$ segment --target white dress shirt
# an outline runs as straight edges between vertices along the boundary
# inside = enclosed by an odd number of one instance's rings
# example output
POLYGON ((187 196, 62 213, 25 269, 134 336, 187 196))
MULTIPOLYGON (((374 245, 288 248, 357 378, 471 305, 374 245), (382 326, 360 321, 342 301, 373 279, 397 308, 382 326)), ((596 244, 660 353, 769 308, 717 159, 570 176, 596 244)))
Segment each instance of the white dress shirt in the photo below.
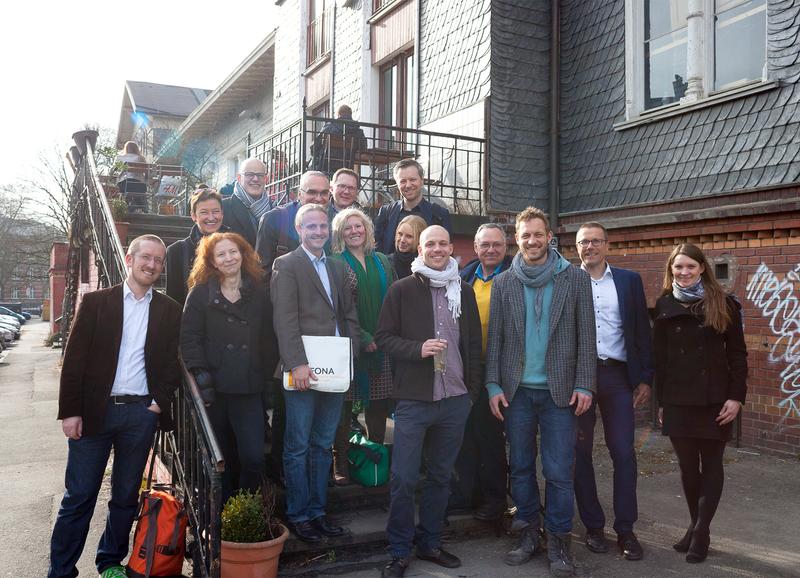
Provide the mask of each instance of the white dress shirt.
POLYGON ((606 267, 602 277, 598 280, 591 278, 591 282, 596 323, 597 354, 600 359, 612 359, 620 361, 627 360, 618 296, 610 266, 606 262, 606 267))
MULTIPOLYGON (((323 251, 322 257, 317 257, 301 244, 301 246, 311 262, 326 292, 329 302, 335 310, 337 308, 333 302, 331 284, 326 265, 327 257, 323 251)), ((337 319, 335 336, 339 337, 340 335, 337 319)))
POLYGON ((134 294, 125 281, 123 287, 123 322, 122 335, 115 377, 110 395, 149 395, 146 372, 144 347, 148 328, 149 307, 153 296, 151 287, 143 297, 137 300, 134 294))

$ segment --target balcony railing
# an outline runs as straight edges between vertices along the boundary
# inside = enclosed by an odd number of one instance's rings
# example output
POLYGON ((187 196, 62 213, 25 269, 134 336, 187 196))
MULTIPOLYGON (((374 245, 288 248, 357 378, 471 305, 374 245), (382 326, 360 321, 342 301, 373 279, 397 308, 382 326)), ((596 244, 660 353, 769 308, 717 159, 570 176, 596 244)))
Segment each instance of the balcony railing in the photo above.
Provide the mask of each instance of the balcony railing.
POLYGON ((329 54, 331 50, 332 30, 332 10, 329 9, 322 12, 320 16, 310 22, 307 28, 307 66, 310 67, 320 61, 329 54))
MULTIPOLYGON (((196 383, 181 361, 183 379, 175 397, 174 414, 177 428, 172 432, 163 433, 158 448, 159 459, 173 472, 173 482, 178 488, 188 512, 193 541, 192 546, 193 575, 205 578, 220 578, 220 516, 222 507, 221 478, 224 468, 224 460, 196 383)), ((89 248, 93 254, 92 258, 98 267, 98 285, 107 287, 120 283, 126 275, 123 249, 115 227, 105 191, 94 162, 91 144, 87 143, 88 150, 81 160, 73 183, 72 222, 69 239, 70 253, 68 260, 67 289, 65 295, 63 325, 65 341, 76 306, 81 254, 89 248)))
POLYGON ((301 175, 307 169, 321 170, 331 176, 338 168, 353 168, 361 177, 358 202, 365 208, 376 208, 399 197, 393 176, 393 167, 400 160, 410 158, 419 161, 425 172, 425 195, 428 200, 445 207, 453 214, 485 215, 486 155, 485 139, 401 127, 317 117, 305 116, 299 120, 249 148, 247 153, 264 161, 268 168, 267 190, 279 204, 294 200, 301 175))
POLYGON ((188 215, 188 203, 190 179, 191 175, 181 166, 177 165, 138 163, 127 163, 117 172, 107 177, 101 177, 106 192, 112 197, 119 195, 128 203, 129 211, 165 215, 188 215), (135 176, 135 180, 120 185, 117 181, 121 173, 128 173, 135 176))

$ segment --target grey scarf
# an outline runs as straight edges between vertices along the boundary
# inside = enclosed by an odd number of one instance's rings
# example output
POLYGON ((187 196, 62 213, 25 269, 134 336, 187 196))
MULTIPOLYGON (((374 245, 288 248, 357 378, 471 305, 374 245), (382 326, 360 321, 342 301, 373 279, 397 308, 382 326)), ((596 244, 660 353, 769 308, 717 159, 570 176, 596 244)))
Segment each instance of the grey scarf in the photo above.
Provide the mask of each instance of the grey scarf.
POLYGON ((272 204, 269 196, 265 191, 259 199, 253 199, 244 189, 237 180, 234 185, 234 196, 237 197, 250 212, 256 220, 256 222, 260 221, 260 218, 272 208, 272 204))
POLYGON ((704 297, 704 287, 701 277, 696 283, 688 287, 681 287, 677 282, 673 280, 672 285, 673 290, 672 293, 675 299, 683 303, 693 303, 702 300, 704 297))
POLYGON ((562 257, 553 247, 549 248, 547 259, 545 263, 541 265, 527 265, 522 256, 521 252, 516 254, 512 261, 511 268, 514 274, 521 283, 527 287, 534 288, 535 292, 534 312, 537 324, 540 323, 543 306, 543 299, 544 293, 542 289, 546 284, 552 280, 554 275, 556 266, 562 257))

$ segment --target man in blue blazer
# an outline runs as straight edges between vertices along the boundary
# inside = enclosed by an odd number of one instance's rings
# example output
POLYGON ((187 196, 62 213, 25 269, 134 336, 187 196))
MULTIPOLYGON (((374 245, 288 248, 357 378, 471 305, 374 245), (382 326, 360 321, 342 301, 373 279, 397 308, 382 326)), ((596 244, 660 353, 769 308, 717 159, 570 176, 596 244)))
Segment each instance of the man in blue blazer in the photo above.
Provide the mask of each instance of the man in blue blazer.
POLYGON ((604 534, 605 516, 598 499, 592 460, 593 437, 596 418, 596 406, 600 407, 604 429, 604 436, 614 465, 614 528, 621 553, 628 560, 642 559, 642 549, 632 529, 637 517, 636 487, 637 465, 634 444, 634 409, 649 400, 654 371, 652 360, 650 326, 642 280, 638 273, 607 264, 608 242, 607 230, 598 222, 588 222, 580 226, 576 236, 576 246, 583 268, 591 278, 597 337, 597 393, 589 411, 578 417, 578 433, 574 488, 580 516, 586 528, 586 546, 591 552, 602 553, 609 551, 604 534))

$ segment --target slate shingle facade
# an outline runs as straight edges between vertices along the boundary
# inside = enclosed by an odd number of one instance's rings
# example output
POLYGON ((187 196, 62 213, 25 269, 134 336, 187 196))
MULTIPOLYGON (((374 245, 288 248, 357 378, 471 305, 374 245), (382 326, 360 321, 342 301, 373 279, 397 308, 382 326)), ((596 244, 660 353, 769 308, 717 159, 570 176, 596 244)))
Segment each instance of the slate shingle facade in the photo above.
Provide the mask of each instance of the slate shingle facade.
POLYGON ((561 213, 597 210, 705 196, 796 182, 800 177, 800 140, 796 139, 800 123, 800 86, 796 83, 800 75, 800 5, 790 0, 768 2, 768 80, 779 80, 785 84, 768 91, 618 131, 612 126, 625 118, 625 0, 594 2, 567 0, 562 3, 561 36, 561 213))

